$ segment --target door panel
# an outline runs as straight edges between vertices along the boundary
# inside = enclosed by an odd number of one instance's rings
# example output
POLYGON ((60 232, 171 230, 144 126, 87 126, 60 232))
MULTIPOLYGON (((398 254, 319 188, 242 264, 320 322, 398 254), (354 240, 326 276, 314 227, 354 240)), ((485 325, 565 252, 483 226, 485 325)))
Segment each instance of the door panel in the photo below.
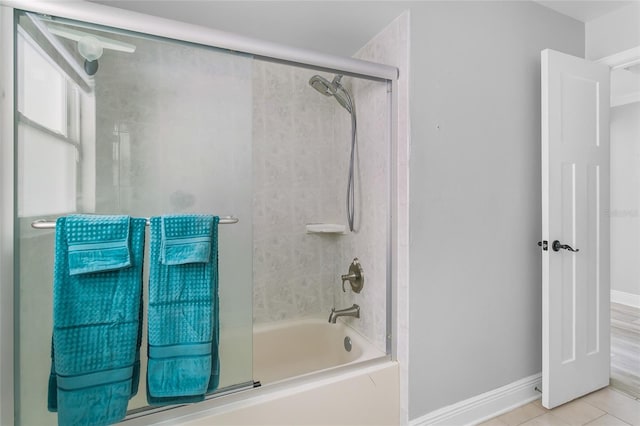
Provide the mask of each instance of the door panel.
POLYGON ((608 385, 609 380, 609 222, 606 214, 609 204, 609 138, 608 121, 609 99, 609 67, 546 49, 542 54, 542 223, 543 239, 549 241, 549 248, 543 252, 543 406, 551 408, 608 385), (561 246, 554 248, 554 241, 561 246))

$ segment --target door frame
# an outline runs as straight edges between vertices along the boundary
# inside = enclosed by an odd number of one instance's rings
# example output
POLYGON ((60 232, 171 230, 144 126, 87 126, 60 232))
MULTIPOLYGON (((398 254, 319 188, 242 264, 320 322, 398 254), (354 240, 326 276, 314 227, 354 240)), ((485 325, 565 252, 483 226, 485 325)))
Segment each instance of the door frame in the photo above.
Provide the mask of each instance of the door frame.
MULTIPOLYGON (((630 66, 640 65, 640 45, 599 59, 593 62, 605 64, 610 67, 611 74, 613 78, 614 71, 623 69, 630 66)), ((636 102, 640 102, 640 91, 631 92, 628 94, 614 98, 612 90, 611 104, 610 107, 618 106, 636 102)))
MULTIPOLYGON (((613 76, 615 71, 623 69, 630 66, 639 65, 640 63, 640 45, 633 48, 622 51, 602 58, 595 61, 595 62, 604 64, 610 67, 612 79, 612 89, 610 107, 611 108, 632 103, 640 102, 640 91, 634 91, 618 96, 614 97, 613 92, 613 76)), ((614 290, 610 289, 611 297, 610 302, 614 302, 621 303, 612 299, 614 299, 614 290)), ((610 159, 610 169, 613 169, 613 164, 610 159)), ((610 242, 610 248, 613 244, 613 241, 610 242)), ((636 305, 632 305, 639 308, 640 306, 636 305)), ((639 295, 637 300, 640 300, 640 296, 639 295)), ((610 280, 610 285, 612 284, 610 280)))
POLYGON ((640 64, 640 45, 633 48, 629 49, 610 55, 606 56, 594 61, 594 62, 598 63, 602 63, 609 66, 613 70, 624 68, 635 65, 640 64))
MULTIPOLYGON (((627 67, 636 65, 640 65, 640 45, 596 60, 593 62, 605 64, 609 66, 613 77, 614 71, 626 68, 627 67)), ((614 98, 612 93, 610 108, 637 102, 640 102, 640 91, 634 91, 615 98, 614 98)), ((610 167, 614 166, 610 163, 610 167)))

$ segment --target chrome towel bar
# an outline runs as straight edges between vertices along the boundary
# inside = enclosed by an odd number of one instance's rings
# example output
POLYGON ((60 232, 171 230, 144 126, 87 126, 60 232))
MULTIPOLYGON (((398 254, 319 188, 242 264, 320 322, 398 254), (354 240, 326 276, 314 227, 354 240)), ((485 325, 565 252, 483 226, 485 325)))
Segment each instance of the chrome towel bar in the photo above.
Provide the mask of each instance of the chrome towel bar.
MULTIPOLYGON (((55 229, 57 223, 54 221, 43 219, 38 219, 31 223, 32 228, 37 229, 55 229)), ((219 224, 234 224, 239 222, 238 218, 231 216, 221 216, 219 220, 219 224)), ((149 221, 147 218, 147 225, 149 225, 149 221)))

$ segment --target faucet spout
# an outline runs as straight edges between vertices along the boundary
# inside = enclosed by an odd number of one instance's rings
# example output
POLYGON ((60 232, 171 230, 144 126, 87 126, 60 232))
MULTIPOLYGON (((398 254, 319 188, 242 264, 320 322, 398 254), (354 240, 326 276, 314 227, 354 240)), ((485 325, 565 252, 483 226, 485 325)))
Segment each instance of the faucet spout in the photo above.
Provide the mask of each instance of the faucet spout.
POLYGON ((336 309, 332 307, 328 322, 334 324, 335 324, 338 317, 347 316, 358 318, 360 318, 360 308, 358 304, 353 304, 353 306, 348 308, 336 310, 336 309))

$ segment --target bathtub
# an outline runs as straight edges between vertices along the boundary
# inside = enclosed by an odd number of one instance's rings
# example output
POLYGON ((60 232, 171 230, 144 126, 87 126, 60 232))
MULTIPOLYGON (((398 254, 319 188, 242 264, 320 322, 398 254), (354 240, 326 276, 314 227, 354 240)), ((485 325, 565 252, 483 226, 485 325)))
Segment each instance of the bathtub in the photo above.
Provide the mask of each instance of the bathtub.
POLYGON ((335 324, 328 323, 327 319, 313 318, 298 320, 288 320, 254 326, 253 343, 253 378, 264 384, 268 384, 294 377, 331 368, 365 361, 385 356, 356 331, 339 321, 335 324), (350 344, 350 350, 345 349, 345 338, 350 344))
POLYGON ((358 333, 342 323, 329 324, 326 319, 311 318, 299 320, 290 320, 254 326, 254 380, 261 380, 261 387, 221 396, 200 403, 184 406, 129 420, 125 424, 135 426, 154 424, 161 425, 206 426, 221 424, 228 426, 273 426, 294 425, 298 426, 357 425, 399 425, 399 369, 397 363, 371 345, 358 333), (351 340, 351 350, 347 351, 344 346, 345 336, 351 340))

